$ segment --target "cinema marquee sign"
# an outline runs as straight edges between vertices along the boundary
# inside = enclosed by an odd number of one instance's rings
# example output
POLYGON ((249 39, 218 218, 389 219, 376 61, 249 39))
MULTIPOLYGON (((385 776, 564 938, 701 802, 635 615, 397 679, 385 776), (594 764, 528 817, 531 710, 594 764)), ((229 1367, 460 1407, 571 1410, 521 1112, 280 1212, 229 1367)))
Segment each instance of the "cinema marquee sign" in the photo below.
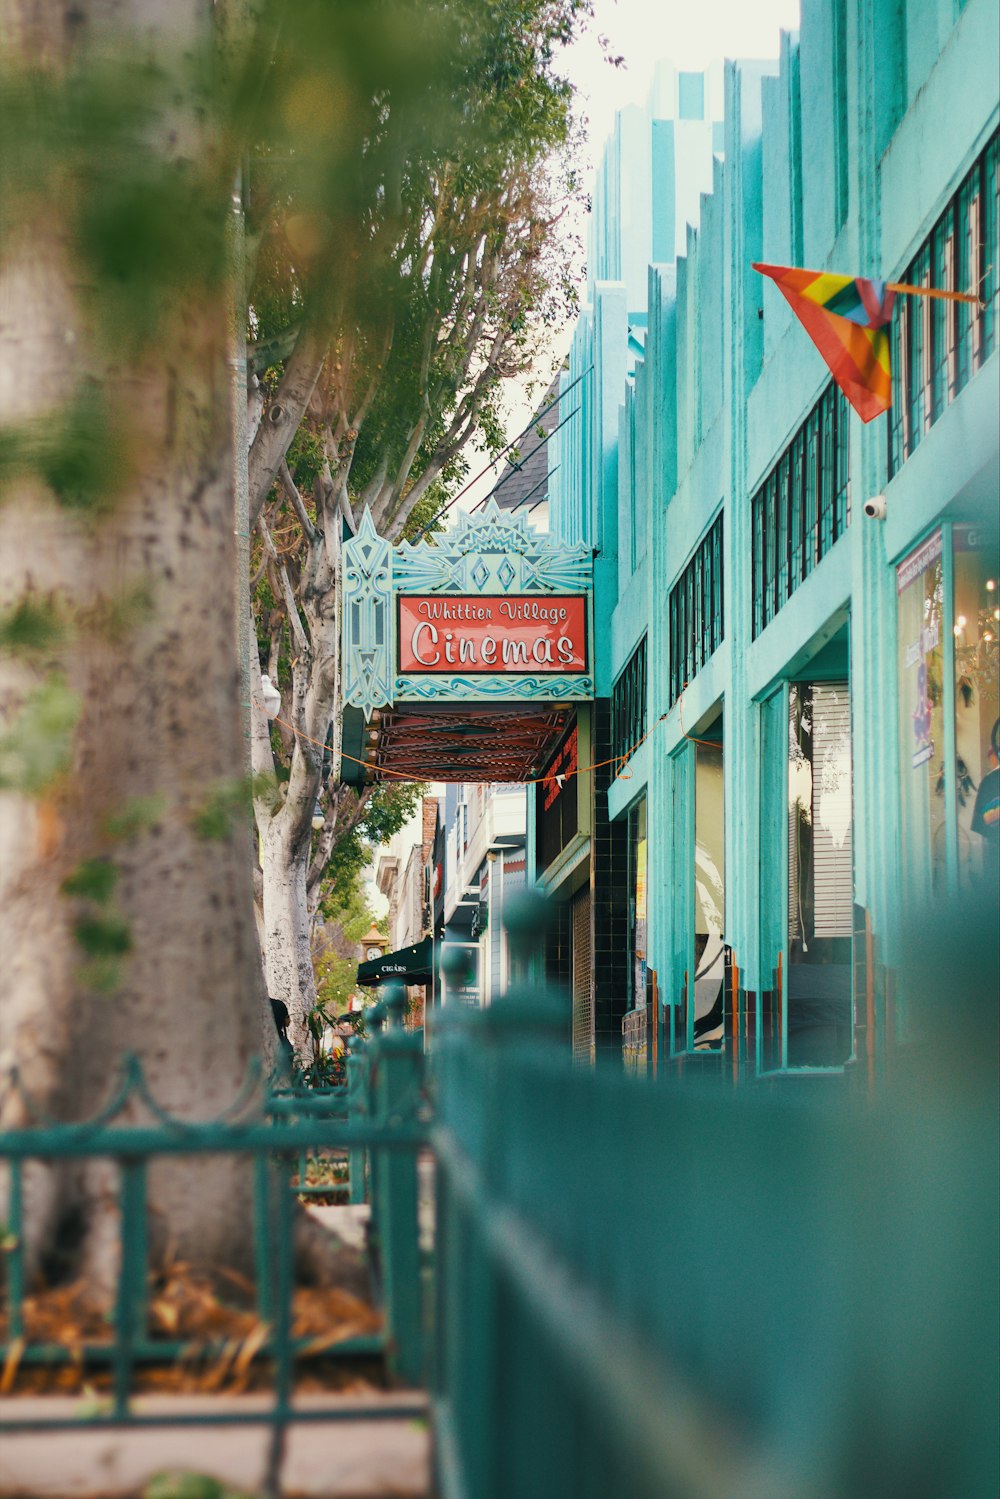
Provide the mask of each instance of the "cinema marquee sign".
POLYGON ((398 660, 400 673, 451 673, 457 668, 471 674, 503 674, 585 672, 587 668, 587 597, 563 595, 541 598, 524 595, 498 598, 414 595, 398 597, 398 660))
POLYGON ((503 514, 492 500, 482 513, 460 516, 455 528, 427 543, 394 547, 377 535, 367 511, 358 532, 344 547, 344 660, 346 701, 370 717, 375 708, 401 702, 453 700, 580 701, 593 697, 590 648, 593 553, 585 546, 568 544, 530 526, 524 516, 503 514))

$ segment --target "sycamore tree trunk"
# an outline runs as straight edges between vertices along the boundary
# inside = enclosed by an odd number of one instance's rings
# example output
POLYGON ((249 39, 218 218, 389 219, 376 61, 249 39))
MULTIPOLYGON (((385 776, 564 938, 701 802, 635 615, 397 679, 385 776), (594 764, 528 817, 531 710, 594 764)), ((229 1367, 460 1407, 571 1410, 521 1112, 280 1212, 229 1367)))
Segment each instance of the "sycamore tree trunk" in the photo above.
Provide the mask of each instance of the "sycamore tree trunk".
MULTIPOLYGON (((232 792, 242 773, 239 678, 235 650, 235 553, 225 297, 217 293, 174 305, 158 340, 130 368, 99 369, 116 407, 116 438, 126 455, 126 477, 87 509, 61 488, 60 475, 25 468, 0 493, 0 621, 42 619, 48 627, 26 645, 8 629, 0 672, 0 1127, 28 1122, 14 1071, 43 1110, 68 1120, 96 1112, 126 1051, 140 1054, 151 1091, 163 1107, 186 1119, 210 1117, 236 1095, 253 1056, 271 1044, 254 930, 249 825, 232 792)), ((61 233, 44 198, 38 212, 20 223, 0 251, 0 424, 11 433, 55 427, 100 365, 71 235, 61 233)), ((168 1162, 153 1170, 150 1185, 152 1255, 177 1254, 204 1262, 245 1264, 249 1246, 249 1178, 235 1157, 168 1162)), ((152 51, 196 37, 207 16, 200 0, 140 0, 112 8, 79 0, 74 27, 61 3, 0 0, 6 66, 69 67, 72 46, 112 12, 117 39, 131 26, 152 51)), ((78 1264, 97 1288, 111 1284, 116 1256, 114 1177, 105 1165, 66 1169, 34 1167, 29 1176, 28 1242, 35 1266, 57 1243, 80 1242, 78 1264)))
MULTIPOLYGON (((301 1062, 309 1062, 312 1047, 306 1018, 317 1001, 311 946, 313 912, 308 875, 329 856, 329 826, 317 835, 312 828, 313 812, 322 788, 323 751, 332 724, 333 767, 339 763, 340 727, 339 612, 340 516, 334 512, 314 533, 309 552, 309 571, 300 604, 287 595, 293 644, 291 700, 278 711, 283 725, 291 726, 294 736, 289 779, 280 786, 280 797, 265 792, 255 800, 262 876, 265 975, 270 996, 285 1002, 290 1015, 289 1037, 301 1062)), ((253 762, 255 772, 266 774, 273 769, 267 722, 260 699, 258 663, 250 663, 256 674, 253 695, 253 762)))

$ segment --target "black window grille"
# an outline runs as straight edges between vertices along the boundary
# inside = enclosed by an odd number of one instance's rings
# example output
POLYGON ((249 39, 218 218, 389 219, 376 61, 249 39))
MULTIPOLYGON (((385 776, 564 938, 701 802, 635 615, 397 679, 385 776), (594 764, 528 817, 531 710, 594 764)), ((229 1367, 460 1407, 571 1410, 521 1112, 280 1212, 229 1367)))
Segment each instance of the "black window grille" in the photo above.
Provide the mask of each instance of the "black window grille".
POLYGON ((831 383, 751 499, 751 532, 753 587, 753 638, 757 637, 799 585, 844 533, 850 520, 849 430, 846 400, 831 383))
POLYGON ((898 279, 904 283, 977 294, 980 305, 904 295, 897 297, 891 328, 892 396, 888 434, 890 477, 899 470, 929 429, 995 349, 1000 279, 1000 136, 997 132, 974 164, 915 257, 898 279))
POLYGON ((646 638, 644 635, 612 688, 611 719, 612 753, 617 759, 619 768, 627 761, 646 733, 647 719, 646 674, 646 638))
POLYGON ((723 515, 722 511, 705 534, 671 591, 669 599, 670 706, 676 701, 685 688, 722 642, 724 634, 723 515))

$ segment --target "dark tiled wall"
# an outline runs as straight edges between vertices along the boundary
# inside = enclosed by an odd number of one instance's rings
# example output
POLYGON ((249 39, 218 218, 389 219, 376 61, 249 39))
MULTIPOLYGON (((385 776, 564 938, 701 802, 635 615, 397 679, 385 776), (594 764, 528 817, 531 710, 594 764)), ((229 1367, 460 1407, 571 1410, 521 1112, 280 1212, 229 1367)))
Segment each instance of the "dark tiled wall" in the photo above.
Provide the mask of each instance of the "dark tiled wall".
POLYGON ((571 909, 567 901, 551 901, 549 905, 549 919, 544 942, 544 971, 546 983, 556 986, 566 1002, 566 1045, 571 1045, 572 1032, 571 1000, 572 964, 571 909))
POLYGON ((545 979, 568 989, 571 982, 571 926, 569 904, 563 901, 550 901, 545 942, 545 979))
POLYGON ((622 1045, 622 1019, 627 1007, 628 983, 628 882, 627 817, 608 821, 607 793, 614 767, 599 764, 611 757, 611 705, 608 697, 594 701, 592 721, 592 757, 599 768, 594 771, 594 802, 592 828, 592 894, 595 1036, 598 1061, 620 1061, 622 1045))

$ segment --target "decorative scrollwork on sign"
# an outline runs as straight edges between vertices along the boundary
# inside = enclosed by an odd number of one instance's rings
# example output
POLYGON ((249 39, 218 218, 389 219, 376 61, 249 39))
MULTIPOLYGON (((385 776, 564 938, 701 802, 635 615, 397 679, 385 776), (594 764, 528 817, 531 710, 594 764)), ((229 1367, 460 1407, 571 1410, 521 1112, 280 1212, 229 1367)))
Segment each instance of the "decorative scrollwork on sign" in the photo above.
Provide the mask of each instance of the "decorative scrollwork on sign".
POLYGON ((363 709, 366 721, 370 719, 374 709, 391 702, 394 647, 394 623, 392 609, 392 549, 388 541, 377 533, 367 506, 356 536, 345 543, 343 550, 343 602, 344 694, 346 704, 363 709))
POLYGON ((592 588, 593 560, 591 550, 584 545, 570 545, 531 526, 526 516, 505 514, 492 498, 480 513, 460 515, 453 529, 434 538, 434 543, 402 544, 394 551, 393 586, 396 592, 424 592, 493 594, 588 591, 592 588))

